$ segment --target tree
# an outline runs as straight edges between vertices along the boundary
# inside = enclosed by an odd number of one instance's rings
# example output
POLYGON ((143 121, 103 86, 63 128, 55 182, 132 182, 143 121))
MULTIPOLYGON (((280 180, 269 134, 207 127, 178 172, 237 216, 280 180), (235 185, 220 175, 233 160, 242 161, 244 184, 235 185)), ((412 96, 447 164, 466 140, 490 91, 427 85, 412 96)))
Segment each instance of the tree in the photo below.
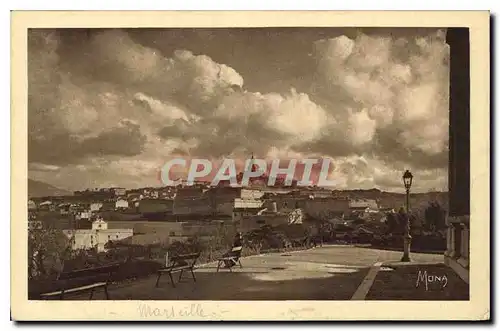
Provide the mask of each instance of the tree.
POLYGON ((399 212, 397 213, 396 217, 398 221, 399 230, 398 234, 405 234, 407 230, 411 230, 411 221, 410 216, 406 211, 404 208, 400 208, 399 212))
POLYGON ((400 226, 399 221, 396 214, 394 213, 387 213, 386 216, 387 232, 393 234, 398 234, 400 231, 400 226))
POLYGON ((429 231, 436 231, 444 229, 446 226, 446 212, 437 201, 432 201, 428 206, 425 211, 425 223, 424 227, 429 231))
POLYGON ((65 261, 71 256, 71 238, 66 237, 61 230, 49 227, 33 227, 28 230, 28 278, 44 278, 48 276, 56 274, 63 270, 65 261))
POLYGON ((410 232, 412 235, 415 234, 420 234, 423 226, 423 217, 419 211, 417 211, 411 213, 409 218, 410 220, 410 232))

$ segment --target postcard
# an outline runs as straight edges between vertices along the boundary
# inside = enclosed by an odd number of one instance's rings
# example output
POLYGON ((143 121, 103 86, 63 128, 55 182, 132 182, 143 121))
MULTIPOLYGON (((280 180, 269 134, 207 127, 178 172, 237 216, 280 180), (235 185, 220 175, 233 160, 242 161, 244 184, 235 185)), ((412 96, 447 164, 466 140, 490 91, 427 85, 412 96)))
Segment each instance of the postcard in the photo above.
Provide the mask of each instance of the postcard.
POLYGON ((227 321, 316 320, 490 320, 489 75, 489 11, 309 12, 225 12, 13 11, 12 16, 12 128, 11 303, 13 320, 227 321))

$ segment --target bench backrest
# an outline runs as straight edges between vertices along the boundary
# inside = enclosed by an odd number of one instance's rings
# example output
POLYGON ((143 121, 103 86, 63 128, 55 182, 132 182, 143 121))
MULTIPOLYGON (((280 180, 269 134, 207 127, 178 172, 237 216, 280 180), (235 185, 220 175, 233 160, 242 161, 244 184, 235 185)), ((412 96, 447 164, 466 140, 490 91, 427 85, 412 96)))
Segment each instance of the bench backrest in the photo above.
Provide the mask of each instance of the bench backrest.
POLYGON ((230 253, 231 256, 233 257, 237 257, 237 258, 241 257, 242 250, 242 246, 235 246, 237 247, 233 247, 230 253))
POLYGON ((187 254, 171 256, 169 259, 169 263, 167 267, 168 268, 173 268, 187 265, 191 267, 194 267, 200 255, 200 253, 193 253, 191 254, 187 254))
POLYGON ((117 263, 115 264, 109 265, 92 268, 74 270, 67 272, 61 272, 58 278, 60 280, 68 280, 80 278, 94 277, 104 275, 110 276, 117 271, 121 264, 117 263))

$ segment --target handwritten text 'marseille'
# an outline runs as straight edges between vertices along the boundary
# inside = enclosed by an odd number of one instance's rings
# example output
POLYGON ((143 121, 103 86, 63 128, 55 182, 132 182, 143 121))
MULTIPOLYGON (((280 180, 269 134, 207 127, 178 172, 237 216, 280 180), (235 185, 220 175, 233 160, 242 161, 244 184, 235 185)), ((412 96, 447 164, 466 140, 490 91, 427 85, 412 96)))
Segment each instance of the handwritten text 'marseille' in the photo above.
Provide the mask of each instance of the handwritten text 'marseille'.
POLYGON ((204 310, 201 304, 192 304, 185 306, 172 306, 165 308, 152 307, 148 304, 140 304, 138 307, 139 313, 142 318, 156 317, 160 318, 171 319, 197 319, 201 318, 210 319, 218 318, 219 314, 213 312, 211 313, 204 310))

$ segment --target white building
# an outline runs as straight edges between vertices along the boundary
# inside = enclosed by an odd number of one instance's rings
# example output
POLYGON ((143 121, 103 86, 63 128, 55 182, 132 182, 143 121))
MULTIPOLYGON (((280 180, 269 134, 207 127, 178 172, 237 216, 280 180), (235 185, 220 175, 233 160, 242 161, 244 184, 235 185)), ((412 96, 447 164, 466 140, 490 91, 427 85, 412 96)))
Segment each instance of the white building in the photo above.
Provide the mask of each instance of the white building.
POLYGON ((39 206, 38 206, 40 210, 49 210, 53 211, 54 210, 54 206, 52 202, 48 200, 39 204, 39 206))
POLYGON ((367 209, 371 211, 375 211, 377 212, 379 211, 379 207, 377 201, 372 199, 354 199, 349 201, 349 208, 354 209, 367 209))
POLYGON ((125 188, 121 188, 117 187, 115 188, 111 188, 111 190, 114 194, 116 196, 124 196, 126 194, 126 190, 125 188))
POLYGON ((77 216, 75 217, 77 220, 86 219, 90 219, 91 217, 91 212, 87 211, 83 211, 85 212, 81 212, 75 215, 77 216))
POLYGON ((104 245, 108 242, 112 240, 114 241, 123 239, 133 235, 133 228, 127 229, 128 228, 119 229, 108 229, 108 223, 101 219, 98 219, 92 223, 92 229, 66 230, 63 231, 68 238, 72 239, 72 250, 96 248, 98 252, 105 251, 104 245))
POLYGON ((104 205, 101 203, 91 203, 90 206, 90 212, 98 212, 101 208, 104 205))
POLYGON ((127 200, 123 199, 118 199, 115 203, 115 209, 127 209, 129 206, 129 204, 127 200))
POLYGON ((37 208, 37 207, 36 203, 32 200, 28 200, 28 209, 29 211, 34 210, 38 209, 37 208))

